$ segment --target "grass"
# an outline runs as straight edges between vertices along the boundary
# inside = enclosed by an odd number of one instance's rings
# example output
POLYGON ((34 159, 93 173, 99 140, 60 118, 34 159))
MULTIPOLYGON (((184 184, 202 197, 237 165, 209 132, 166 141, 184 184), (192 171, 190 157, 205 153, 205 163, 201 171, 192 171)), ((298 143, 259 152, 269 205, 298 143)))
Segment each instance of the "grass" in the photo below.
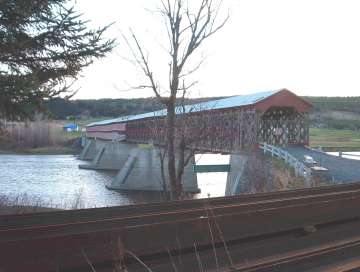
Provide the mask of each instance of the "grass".
MULTIPOLYGON (((278 187, 277 188, 278 191, 284 190, 288 190, 299 189, 304 188, 306 183, 304 177, 300 176, 296 176, 293 168, 286 164, 284 160, 274 157, 273 158, 269 157, 272 164, 275 183, 278 187)), ((328 186, 332 184, 328 179, 317 177, 313 177, 310 181, 311 187, 328 186)))
POLYGON ((275 184, 277 184, 277 189, 280 190, 290 190, 295 189, 304 188, 305 184, 305 182, 304 178, 300 176, 296 177, 294 169, 287 164, 286 165, 285 161, 277 158, 268 157, 271 161, 273 169, 274 178, 275 180, 275 184))
POLYGON ((318 146, 326 147, 344 147, 352 149, 355 151, 360 150, 360 131, 350 130, 338 130, 330 129, 310 128, 310 147, 320 147, 318 146))
POLYGON ((42 200, 38 197, 32 196, 25 194, 12 196, 6 195, 0 195, 0 215, 11 214, 16 214, 33 213, 47 211, 52 211, 59 210, 59 208, 55 208, 50 205, 42 200))
POLYGON ((50 211, 65 210, 63 209, 69 210, 84 209, 85 205, 83 197, 83 191, 82 187, 79 191, 75 192, 73 199, 67 201, 59 205, 57 205, 51 202, 47 202, 42 199, 38 196, 26 194, 26 193, 22 194, 8 195, 0 194, 0 215, 11 214, 35 213, 39 212, 50 211))

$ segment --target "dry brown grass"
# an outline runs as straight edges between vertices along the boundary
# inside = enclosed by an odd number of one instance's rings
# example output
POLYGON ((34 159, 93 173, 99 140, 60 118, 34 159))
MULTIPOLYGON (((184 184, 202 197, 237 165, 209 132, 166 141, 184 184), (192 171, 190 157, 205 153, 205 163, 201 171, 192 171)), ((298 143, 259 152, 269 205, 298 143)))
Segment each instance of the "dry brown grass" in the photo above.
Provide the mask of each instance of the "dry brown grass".
POLYGON ((45 211, 56 210, 56 209, 52 207, 51 203, 46 203, 38 197, 32 196, 25 194, 10 196, 6 195, 0 195, 0 215, 10 214, 14 214, 33 213, 45 211))
POLYGON ((8 195, 0 195, 0 215, 9 214, 38 213, 36 212, 50 211, 63 210, 65 209, 70 210, 81 209, 85 208, 85 204, 83 198, 83 192, 81 189, 75 193, 74 198, 66 202, 59 204, 53 204, 55 203, 45 201, 39 197, 31 195, 26 194, 8 195))
POLYGON ((17 152, 53 154, 73 153, 72 143, 80 136, 80 133, 73 133, 63 132, 62 123, 43 119, 41 115, 38 115, 33 122, 3 122, 2 132, 0 135, 0 150, 17 152))
POLYGON ((13 122, 7 125, 5 129, 6 136, 14 142, 20 147, 35 148, 49 146, 54 146, 63 144, 66 139, 61 132, 61 127, 57 124, 52 122, 39 120, 32 122, 13 122))
POLYGON ((278 190, 278 185, 274 177, 274 166, 268 158, 261 154, 250 154, 248 159, 246 162, 245 168, 243 174, 243 178, 242 189, 241 193, 260 193, 276 191, 278 190))

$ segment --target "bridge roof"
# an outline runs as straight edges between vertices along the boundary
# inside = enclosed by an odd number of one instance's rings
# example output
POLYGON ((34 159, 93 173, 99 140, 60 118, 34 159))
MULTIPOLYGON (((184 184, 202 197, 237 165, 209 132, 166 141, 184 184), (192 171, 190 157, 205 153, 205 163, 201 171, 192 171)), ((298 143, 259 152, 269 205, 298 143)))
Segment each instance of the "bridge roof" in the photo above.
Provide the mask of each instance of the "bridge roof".
MULTIPOLYGON (((284 91, 301 100, 301 102, 306 103, 311 106, 309 103, 296 96, 296 95, 285 89, 278 89, 280 90, 275 90, 244 95, 233 96, 231 97, 194 104, 176 108, 176 112, 177 114, 197 112, 202 111, 224 109, 254 105, 266 100, 271 97, 278 93, 284 92, 284 91)), ((94 126, 105 125, 116 123, 125 123, 131 121, 149 118, 153 117, 157 117, 166 116, 167 110, 163 109, 161 110, 155 111, 141 114, 124 116, 118 118, 101 121, 89 124, 88 127, 94 126)), ((261 109, 264 110, 265 103, 261 109)))

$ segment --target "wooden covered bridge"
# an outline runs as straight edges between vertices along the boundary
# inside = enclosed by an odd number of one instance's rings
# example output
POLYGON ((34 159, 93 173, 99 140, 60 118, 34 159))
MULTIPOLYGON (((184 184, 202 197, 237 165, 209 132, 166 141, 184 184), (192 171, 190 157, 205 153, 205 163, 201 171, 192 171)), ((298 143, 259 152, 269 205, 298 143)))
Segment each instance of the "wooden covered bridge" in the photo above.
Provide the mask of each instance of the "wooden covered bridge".
MULTIPOLYGON (((205 102, 193 105, 188 105, 176 108, 176 143, 184 143, 187 150, 191 149, 191 159, 185 167, 183 175, 183 189, 188 192, 198 192, 197 176, 194 170, 195 161, 194 152, 230 153, 230 164, 226 166, 229 172, 227 186, 229 194, 236 193, 246 161, 248 152, 263 143, 279 146, 298 145, 308 145, 309 140, 308 114, 313 106, 287 89, 280 90, 264 92, 240 96, 235 96, 223 99, 205 102)), ((109 188, 127 190, 163 190, 164 178, 161 174, 161 166, 159 158, 159 149, 153 148, 153 144, 161 147, 165 143, 166 127, 166 109, 153 112, 122 117, 89 124, 86 128, 86 144, 79 159, 91 160, 91 164, 82 164, 80 168, 100 170, 118 170, 118 173, 109 188), (137 145, 140 143, 150 144, 152 145, 137 145)))
MULTIPOLYGON (((309 140, 308 114, 313 105, 286 89, 279 90, 236 96, 177 108, 177 129, 176 133, 177 137, 186 137, 200 151, 224 152, 231 153, 242 150, 260 142, 280 146, 292 144, 308 145, 309 140)), ((87 137, 111 140, 124 139, 128 142, 143 143, 152 143, 159 144, 163 143, 166 130, 165 121, 166 109, 142 114, 126 116, 114 119, 89 124, 86 128, 87 137)))

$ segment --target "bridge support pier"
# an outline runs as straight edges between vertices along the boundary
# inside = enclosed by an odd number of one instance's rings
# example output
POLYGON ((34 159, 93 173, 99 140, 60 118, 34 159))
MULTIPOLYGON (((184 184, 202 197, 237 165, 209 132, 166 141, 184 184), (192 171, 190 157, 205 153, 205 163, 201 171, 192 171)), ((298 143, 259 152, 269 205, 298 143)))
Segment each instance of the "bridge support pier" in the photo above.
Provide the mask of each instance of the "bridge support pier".
POLYGON ((248 158, 248 156, 240 154, 231 154, 230 157, 230 170, 228 173, 226 185, 225 196, 230 196, 238 194, 241 192, 241 185, 243 177, 244 171, 248 158))
POLYGON ((134 145, 126 143, 97 140, 96 143, 96 150, 97 150, 96 154, 92 160, 90 164, 79 165, 79 168, 83 169, 100 170, 120 170, 124 165, 128 159, 130 150, 136 146, 134 145))
MULTIPOLYGON (((161 167, 158 150, 151 145, 140 145, 130 150, 127 160, 115 178, 110 186, 107 186, 108 189, 119 190, 134 190, 157 191, 163 191, 164 189, 169 190, 169 184, 164 185, 161 176, 161 167)), ((197 178, 192 167, 195 163, 195 158, 193 157, 185 168, 183 178, 184 181, 183 188, 185 192, 196 193, 200 191, 198 187, 197 178)), ((168 180, 167 169, 167 161, 166 158, 164 162, 165 172, 165 179, 168 180)))
POLYGON ((85 145, 82 151, 78 157, 78 159, 83 160, 93 160, 95 157, 97 152, 96 145, 96 140, 94 139, 86 139, 85 144, 85 145))

